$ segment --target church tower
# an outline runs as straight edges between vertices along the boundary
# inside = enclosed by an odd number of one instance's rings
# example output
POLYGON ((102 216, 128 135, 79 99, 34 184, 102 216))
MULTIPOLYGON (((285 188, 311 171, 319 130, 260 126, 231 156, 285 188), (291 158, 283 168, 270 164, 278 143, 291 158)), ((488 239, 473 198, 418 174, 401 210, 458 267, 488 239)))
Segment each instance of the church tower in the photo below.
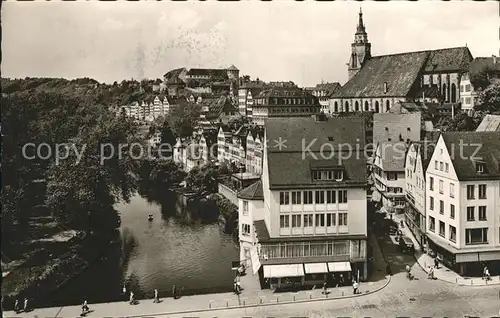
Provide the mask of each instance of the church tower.
POLYGON ((357 28, 354 41, 351 45, 351 55, 350 60, 348 66, 348 74, 350 79, 357 73, 367 59, 371 58, 371 43, 368 42, 368 39, 364 24, 363 23, 363 18, 361 9, 360 7, 359 18, 357 28))

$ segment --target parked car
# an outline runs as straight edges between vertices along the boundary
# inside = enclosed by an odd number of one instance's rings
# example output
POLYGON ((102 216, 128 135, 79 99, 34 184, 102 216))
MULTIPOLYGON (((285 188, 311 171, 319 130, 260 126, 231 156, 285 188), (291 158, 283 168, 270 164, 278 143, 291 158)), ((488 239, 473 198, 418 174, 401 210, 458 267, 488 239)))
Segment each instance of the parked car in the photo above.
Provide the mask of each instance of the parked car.
POLYGON ((399 240, 399 247, 402 252, 409 252, 413 253, 415 250, 413 242, 409 237, 405 236, 401 236, 399 240))

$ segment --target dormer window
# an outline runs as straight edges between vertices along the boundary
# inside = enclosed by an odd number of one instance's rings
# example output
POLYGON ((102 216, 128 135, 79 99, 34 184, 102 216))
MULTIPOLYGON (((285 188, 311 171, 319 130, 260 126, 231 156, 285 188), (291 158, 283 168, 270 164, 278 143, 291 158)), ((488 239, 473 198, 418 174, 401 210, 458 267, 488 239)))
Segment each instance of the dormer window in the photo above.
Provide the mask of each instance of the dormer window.
POLYGON ((476 165, 476 169, 477 173, 484 173, 485 171, 485 164, 483 163, 477 163, 476 165))
POLYGON ((339 169, 335 169, 331 170, 316 170, 312 171, 312 176, 314 181, 329 181, 333 180, 338 181, 342 181, 343 179, 343 171, 339 169))

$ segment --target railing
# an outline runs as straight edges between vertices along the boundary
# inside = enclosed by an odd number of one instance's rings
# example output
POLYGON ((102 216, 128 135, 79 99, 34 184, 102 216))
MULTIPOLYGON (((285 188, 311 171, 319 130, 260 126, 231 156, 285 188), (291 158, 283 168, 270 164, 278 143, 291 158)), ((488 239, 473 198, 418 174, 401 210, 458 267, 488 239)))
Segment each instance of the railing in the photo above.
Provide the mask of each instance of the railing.
POLYGON ((270 290, 268 295, 259 295, 245 297, 244 295, 235 295, 231 298, 220 300, 210 300, 207 309, 214 309, 233 308, 255 306, 266 306, 276 304, 281 304, 297 302, 302 302, 326 299, 332 299, 365 295, 375 291, 381 287, 361 283, 357 294, 354 296, 352 286, 328 288, 325 295, 320 287, 313 290, 304 290, 297 292, 274 293, 270 290))

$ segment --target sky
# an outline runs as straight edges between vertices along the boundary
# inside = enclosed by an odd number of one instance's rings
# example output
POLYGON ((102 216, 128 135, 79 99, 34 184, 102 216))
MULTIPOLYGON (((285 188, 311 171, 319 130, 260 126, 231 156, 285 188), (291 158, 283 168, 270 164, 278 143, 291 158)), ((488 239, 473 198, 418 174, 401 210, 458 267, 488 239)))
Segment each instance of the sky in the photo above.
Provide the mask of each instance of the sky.
POLYGON ((474 57, 498 55, 500 47, 499 34, 499 4, 495 1, 480 2, 464 1, 443 2, 439 1, 343 2, 295 2, 284 0, 269 2, 248 0, 239 2, 166 2, 149 1, 139 2, 4 2, 2 6, 2 62, 1 69, 3 77, 60 77, 67 78, 90 77, 102 82, 120 81, 125 79, 160 78, 171 69, 182 67, 225 68, 233 64, 240 70, 240 74, 267 81, 293 81, 301 86, 313 86, 323 81, 346 83, 347 77, 347 65, 358 19, 358 11, 362 8, 364 21, 374 56, 394 53, 462 46, 467 45, 474 57))

